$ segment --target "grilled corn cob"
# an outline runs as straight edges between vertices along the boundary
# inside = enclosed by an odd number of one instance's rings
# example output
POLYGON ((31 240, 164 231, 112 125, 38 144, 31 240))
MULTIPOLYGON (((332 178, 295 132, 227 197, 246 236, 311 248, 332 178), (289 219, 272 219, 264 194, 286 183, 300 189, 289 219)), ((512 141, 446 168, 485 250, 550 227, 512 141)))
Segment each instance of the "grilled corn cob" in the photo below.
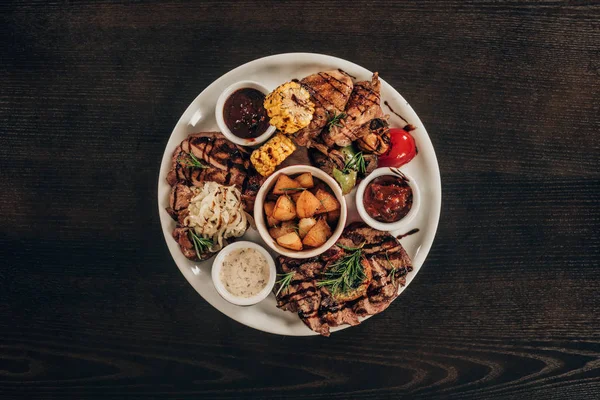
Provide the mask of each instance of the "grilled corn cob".
POLYGON ((314 105, 310 100, 310 93, 297 82, 287 82, 277 88, 267 96, 264 102, 264 106, 270 118, 270 124, 276 127, 280 131, 287 134, 292 134, 309 125, 312 119, 314 111, 314 105))
POLYGON ((264 176, 269 176, 274 172, 276 167, 280 164, 297 149, 291 140, 291 139, 277 132, 271 139, 262 146, 252 152, 250 159, 258 173, 264 176))

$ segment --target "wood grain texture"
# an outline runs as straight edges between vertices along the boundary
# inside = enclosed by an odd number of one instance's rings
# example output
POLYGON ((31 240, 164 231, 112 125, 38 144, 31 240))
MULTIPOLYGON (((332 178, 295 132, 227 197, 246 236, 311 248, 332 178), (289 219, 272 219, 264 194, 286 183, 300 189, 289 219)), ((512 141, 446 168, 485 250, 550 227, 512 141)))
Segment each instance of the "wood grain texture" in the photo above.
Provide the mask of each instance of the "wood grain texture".
POLYGON ((441 1, 412 2, 320 2, 154 1, 10 2, 0 4, 2 55, 0 62, 0 260, 0 398, 62 399, 153 398, 256 399, 600 399, 600 166, 600 1, 441 1), (414 282, 387 311, 364 324, 324 338, 280 337, 252 330, 225 317, 202 300, 179 273, 164 243, 156 210, 156 183, 160 159, 172 128, 189 102, 214 79, 240 64, 269 54, 305 51, 336 55, 377 71, 409 100, 429 131, 438 156, 443 184, 442 219, 430 256, 414 282))

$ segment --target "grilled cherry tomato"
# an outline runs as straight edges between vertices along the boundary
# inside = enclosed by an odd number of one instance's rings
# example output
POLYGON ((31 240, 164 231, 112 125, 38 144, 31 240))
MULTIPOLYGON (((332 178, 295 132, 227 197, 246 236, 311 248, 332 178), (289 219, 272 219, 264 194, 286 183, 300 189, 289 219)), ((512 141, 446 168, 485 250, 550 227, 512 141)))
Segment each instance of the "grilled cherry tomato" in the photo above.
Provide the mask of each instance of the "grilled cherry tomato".
POLYGON ((391 143, 388 152, 378 158, 378 167, 399 167, 407 163, 413 159, 417 153, 415 141, 411 134, 402 128, 390 128, 391 143))

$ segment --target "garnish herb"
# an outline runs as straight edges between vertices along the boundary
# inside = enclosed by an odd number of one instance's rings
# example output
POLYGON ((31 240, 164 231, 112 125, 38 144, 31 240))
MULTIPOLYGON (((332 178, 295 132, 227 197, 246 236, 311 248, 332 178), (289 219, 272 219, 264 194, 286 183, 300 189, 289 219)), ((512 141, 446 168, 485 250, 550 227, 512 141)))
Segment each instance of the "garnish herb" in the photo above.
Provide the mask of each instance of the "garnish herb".
POLYGON ((350 157, 346 162, 344 168, 343 173, 347 173, 351 170, 356 170, 360 174, 366 174, 366 162, 362 152, 358 152, 350 157))
POLYGON ((190 234, 190 238, 194 245, 195 250, 198 258, 201 259, 202 253, 206 252, 209 248, 213 246, 213 241, 209 239, 201 237, 196 234, 193 229, 188 230, 190 234))
POLYGON ((305 188, 282 188, 281 190, 285 192, 290 191, 303 191, 307 189, 305 188))
POLYGON ((204 164, 191 152, 188 154, 190 158, 179 158, 178 161, 188 167, 204 168, 208 168, 208 166, 204 164))
POLYGON ((354 248, 345 246, 338 244, 339 247, 349 252, 329 267, 323 276, 323 280, 317 282, 317 287, 327 287, 333 295, 347 293, 359 287, 366 277, 363 267, 361 263, 363 242, 361 246, 354 248))
POLYGON ((395 275, 398 270, 392 263, 388 256, 388 252, 386 249, 385 255, 388 262, 392 268, 390 271, 391 278, 391 282, 393 286, 396 286, 395 281, 395 275))
POLYGON ((279 289, 277 290, 276 295, 277 297, 284 289, 288 290, 295 272, 293 271, 292 271, 286 274, 277 274, 277 277, 281 277, 282 278, 275 282, 280 285, 279 289))
POLYGON ((340 127, 342 126, 340 121, 348 116, 344 113, 336 114, 338 113, 334 111, 334 115, 333 116, 327 123, 328 131, 329 129, 330 131, 333 126, 340 127))

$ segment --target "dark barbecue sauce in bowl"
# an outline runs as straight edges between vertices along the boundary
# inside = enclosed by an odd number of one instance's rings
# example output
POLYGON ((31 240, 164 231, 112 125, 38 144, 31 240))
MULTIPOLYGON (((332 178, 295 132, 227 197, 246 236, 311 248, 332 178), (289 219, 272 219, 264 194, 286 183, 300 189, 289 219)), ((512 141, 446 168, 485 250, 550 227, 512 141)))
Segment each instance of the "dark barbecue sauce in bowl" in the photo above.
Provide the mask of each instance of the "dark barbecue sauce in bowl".
POLYGON ((406 179, 394 176, 382 176, 375 179, 367 185, 365 192, 363 201, 365 209, 369 216, 378 221, 386 223, 396 222, 406 216, 412 207, 413 197, 412 190, 406 179))
POLYGON ((252 139, 257 137, 264 133, 269 127, 269 120, 263 104, 266 96, 261 92, 255 89, 249 88, 243 88, 237 90, 228 97, 224 104, 223 115, 225 123, 231 132, 236 136, 245 139, 252 139))

